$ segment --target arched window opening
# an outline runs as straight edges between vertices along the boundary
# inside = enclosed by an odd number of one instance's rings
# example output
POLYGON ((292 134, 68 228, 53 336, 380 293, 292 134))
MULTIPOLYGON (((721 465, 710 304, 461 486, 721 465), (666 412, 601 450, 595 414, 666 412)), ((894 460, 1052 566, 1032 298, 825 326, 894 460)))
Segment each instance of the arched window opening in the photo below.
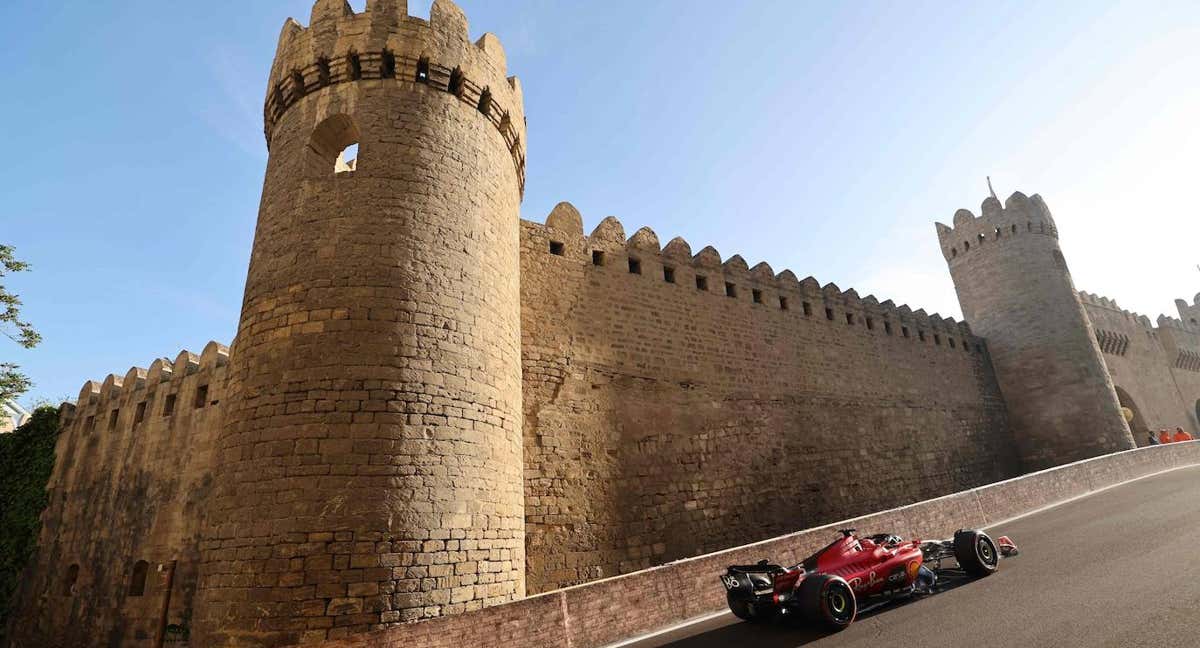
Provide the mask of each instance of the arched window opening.
POLYGON ((349 75, 351 79, 356 81, 362 79, 362 70, 361 59, 357 53, 351 53, 348 58, 349 75))
POLYGON ((1115 389, 1123 415, 1130 428, 1136 443, 1140 446, 1148 445, 1150 432, 1149 428, 1140 410, 1128 392, 1116 385, 1115 389))
POLYGON ((391 52, 385 49, 382 54, 380 68, 380 78, 389 79, 395 78, 396 74, 396 62, 395 55, 391 52))
POLYGON ((307 170, 311 178, 318 178, 355 171, 357 167, 358 147, 361 136, 357 125, 348 115, 341 114, 328 117, 314 130, 307 148, 307 170))
POLYGON ((321 87, 329 85, 331 76, 330 69, 330 61, 326 58, 320 58, 317 63, 318 67, 318 82, 321 87))
POLYGON ((447 89, 449 93, 461 98, 465 83, 465 78, 463 73, 459 67, 456 67, 451 73, 447 89))
POLYGON ((65 596, 72 596, 75 592, 75 586, 78 579, 79 569, 80 569, 78 564, 72 564, 68 569, 64 577, 62 584, 61 594, 65 596))
POLYGON ((492 96, 490 88, 484 88, 481 94, 477 107, 480 113, 481 113, 485 116, 490 116, 492 96))
POLYGON ((128 595, 132 597, 139 597, 144 595, 148 569, 148 562, 141 560, 135 563, 131 576, 128 595))
POLYGON ((430 62, 428 57, 420 57, 418 61, 415 79, 416 83, 428 83, 430 76, 430 62))

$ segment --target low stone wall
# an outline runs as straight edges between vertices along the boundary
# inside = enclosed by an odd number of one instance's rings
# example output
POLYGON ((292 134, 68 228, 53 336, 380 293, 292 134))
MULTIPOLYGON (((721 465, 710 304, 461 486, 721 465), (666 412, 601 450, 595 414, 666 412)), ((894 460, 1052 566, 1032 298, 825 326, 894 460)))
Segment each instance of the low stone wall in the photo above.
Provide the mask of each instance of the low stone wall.
POLYGON ((784 564, 795 564, 832 540, 836 529, 850 527, 868 531, 891 531, 906 537, 947 537, 957 529, 986 527, 1018 515, 1130 480, 1175 468, 1200 464, 1200 442, 1143 448, 1083 461, 891 510, 809 529, 766 541, 685 560, 642 571, 561 590, 470 613, 396 627, 348 639, 321 643, 322 648, 393 648, 419 646, 434 648, 459 648, 463 646, 528 646, 574 648, 598 648, 723 610, 726 602, 718 577, 728 565, 768 558, 784 564))

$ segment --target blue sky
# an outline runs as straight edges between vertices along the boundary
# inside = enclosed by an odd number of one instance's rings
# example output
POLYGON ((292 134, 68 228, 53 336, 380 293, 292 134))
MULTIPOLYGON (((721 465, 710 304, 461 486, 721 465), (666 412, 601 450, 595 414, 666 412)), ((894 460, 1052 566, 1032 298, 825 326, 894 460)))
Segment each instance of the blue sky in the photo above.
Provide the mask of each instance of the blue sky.
MULTIPOLYGON (((851 289, 957 317, 960 311, 932 227, 962 206, 978 210, 989 173, 1003 198, 1015 190, 1043 194, 1054 213, 1078 288, 1115 298, 1125 307, 1154 317, 1200 290, 1200 225, 1192 192, 1200 165, 1200 83, 1200 3, 967 3, 462 0, 474 37, 494 31, 506 46, 510 72, 522 77, 529 123, 528 186, 522 216, 539 222, 560 199, 580 207, 588 230, 609 214, 621 219, 629 233, 649 224, 664 241, 681 234, 698 250, 705 245, 851 289)), ((280 27, 289 15, 307 23, 310 1, 60 2, 0 2, 1 118, 9 153, 0 161, 0 238, 35 268, 9 280, 46 342, 31 352, 0 344, 0 358, 20 363, 37 384, 22 403, 75 397, 82 383, 216 340, 228 343, 235 333, 266 156, 260 116, 265 82, 280 27)), ((428 16, 428 3, 412 0, 412 14, 428 16)))

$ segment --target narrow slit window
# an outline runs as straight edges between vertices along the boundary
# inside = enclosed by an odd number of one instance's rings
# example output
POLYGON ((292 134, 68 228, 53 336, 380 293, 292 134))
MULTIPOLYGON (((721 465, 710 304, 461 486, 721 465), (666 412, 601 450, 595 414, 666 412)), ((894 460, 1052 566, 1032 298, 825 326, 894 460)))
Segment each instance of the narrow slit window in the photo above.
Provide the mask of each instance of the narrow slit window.
POLYGON ((832 309, 827 307, 825 310, 825 315, 827 320, 832 321, 834 320, 834 313, 832 309))
POLYGON ((292 73, 292 82, 295 94, 298 95, 303 95, 306 91, 306 83, 303 74, 297 70, 292 73))
POLYGON ((628 269, 630 274, 635 274, 639 275, 642 274, 642 269, 640 260, 632 257, 628 259, 628 269))
POLYGON ((918 338, 921 342, 925 342, 926 338, 925 333, 923 330, 918 330, 918 338))
POLYGON ((730 282, 725 282, 725 293, 727 297, 733 298, 737 298, 737 289, 736 285, 730 282))
POLYGON ((128 594, 131 597, 139 597, 144 596, 149 564, 145 561, 141 560, 135 563, 131 576, 128 594))
POLYGON ((166 397, 164 404, 163 411, 163 417, 169 417, 173 415, 177 396, 175 394, 171 394, 166 397))
POLYGON ((762 291, 757 289, 753 289, 752 294, 753 302, 759 304, 763 303, 762 297, 762 291))
POLYGON ((116 428, 119 416, 119 409, 111 409, 108 425, 108 430, 113 430, 116 428))
POLYGON ((380 67, 380 77, 386 79, 393 79, 396 75, 396 59, 394 53, 385 49, 382 53, 380 67))
POLYGON ((77 582, 80 568, 78 564, 72 564, 67 571, 62 582, 61 594, 64 596, 70 596, 74 595, 76 582, 77 582))
POLYGON ((668 266, 664 266, 663 271, 663 277, 665 282, 672 284, 676 283, 675 270, 674 268, 668 266))
POLYGON ((465 78, 461 68, 457 67, 451 73, 448 83, 447 91, 451 94, 461 98, 465 84, 465 78))
POLYGON ((902 337, 906 338, 910 338, 910 332, 907 326, 902 326, 901 329, 902 333, 902 337))
POLYGON ((789 310, 789 305, 788 298, 784 296, 780 296, 779 301, 780 309, 785 311, 789 310))
POLYGON ((605 266, 605 254, 603 251, 595 250, 592 253, 592 262, 594 266, 605 266))
POLYGON ((996 227, 995 230, 995 237, 998 241, 1000 239, 1002 235, 1002 231, 1000 227, 996 227))
POLYGON ((950 348, 955 349, 957 348, 955 340, 952 336, 948 340, 948 341, 950 348))
POLYGON ((952 258, 956 258, 958 254, 957 249, 958 248, 952 248, 951 251, 952 255, 951 253, 952 258))
POLYGON ((865 318, 866 328, 869 330, 874 330, 874 322, 873 318, 869 317, 865 318))
POLYGON ((363 78, 362 68, 360 56, 355 53, 349 54, 348 61, 349 73, 351 80, 357 81, 363 78))
POLYGON ((934 336, 935 345, 936 345, 940 346, 942 342, 941 343, 941 338, 940 334, 935 333, 934 336))
POLYGON ((147 405, 146 401, 141 401, 137 406, 135 411, 134 424, 135 426, 139 425, 143 421, 145 417, 145 413, 147 405))
POLYGON ((552 255, 561 256, 565 255, 565 245, 561 242, 554 241, 550 241, 549 246, 549 250, 552 255))
POLYGON ((970 250, 970 242, 964 242, 964 250, 965 252, 970 250))
POLYGON ((428 83, 430 76, 430 63, 428 57, 422 57, 418 60, 415 81, 418 83, 428 83))
POLYGON ((810 302, 804 301, 802 304, 802 309, 805 316, 812 316, 812 307, 810 302))
POLYGON ((197 409, 203 408, 207 405, 208 397, 208 385, 202 385, 196 388, 194 407, 197 409))
POLYGON ((329 59, 321 57, 317 62, 318 68, 318 82, 321 87, 329 85, 331 76, 329 59))
POLYGON ((1013 234, 1017 234, 1018 232, 1018 226, 1014 223, 1011 227, 1011 233, 1013 234))
POLYGON ((853 326, 855 323, 855 318, 853 313, 846 312, 846 321, 847 325, 853 326))
POLYGON ((93 414, 92 416, 88 416, 85 422, 85 431, 90 433, 95 430, 95 417, 93 414))
POLYGON ((891 322, 885 320, 884 323, 885 332, 888 336, 893 335, 893 330, 891 322))
POLYGON ((698 275, 695 277, 696 289, 703 291, 708 291, 708 286, 707 277, 702 275, 698 275))

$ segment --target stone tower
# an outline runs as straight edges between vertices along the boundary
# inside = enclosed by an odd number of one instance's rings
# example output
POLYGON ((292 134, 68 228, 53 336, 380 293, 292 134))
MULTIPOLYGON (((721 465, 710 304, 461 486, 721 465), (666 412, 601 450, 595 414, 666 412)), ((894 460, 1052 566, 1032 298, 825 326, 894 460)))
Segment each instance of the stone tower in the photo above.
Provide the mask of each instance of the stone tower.
POLYGON ((306 29, 290 18, 284 26, 268 84, 264 127, 270 152, 237 339, 232 353, 225 423, 217 443, 216 484, 207 511, 196 619, 197 646, 269 646, 339 637, 388 624, 468 610, 521 598, 524 592, 519 265, 519 205, 523 192, 525 127, 520 85, 506 74, 505 53, 490 33, 471 44, 465 16, 450 0, 434 1, 429 21, 407 16, 406 0, 371 0, 359 15, 343 0, 318 0, 306 29), (359 147, 354 162, 342 153, 353 144, 359 147))
POLYGON ((1052 215, 1040 196, 1029 197, 1014 192, 1003 207, 994 195, 983 202, 981 218, 964 209, 955 213, 952 228, 937 223, 939 240, 950 270, 964 315, 974 331, 986 339, 997 378, 1007 406, 1020 457, 1026 470, 1032 471, 1136 446, 1121 414, 1118 399, 1058 243, 1058 233, 1052 215))

